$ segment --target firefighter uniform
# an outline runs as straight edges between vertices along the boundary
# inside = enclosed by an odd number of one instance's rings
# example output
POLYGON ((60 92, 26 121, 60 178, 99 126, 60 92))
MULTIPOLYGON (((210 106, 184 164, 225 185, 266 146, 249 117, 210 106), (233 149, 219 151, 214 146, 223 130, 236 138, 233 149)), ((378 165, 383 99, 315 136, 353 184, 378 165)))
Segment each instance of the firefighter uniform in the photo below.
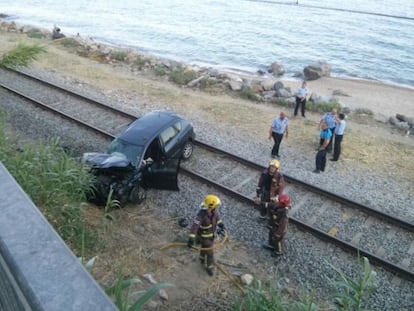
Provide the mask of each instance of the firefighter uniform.
POLYGON ((188 247, 193 247, 196 240, 200 242, 201 246, 200 255, 200 261, 206 269, 207 272, 211 277, 214 273, 214 250, 213 250, 216 233, 223 236, 225 233, 224 225, 217 211, 217 208, 220 204, 220 199, 214 195, 207 195, 204 200, 198 213, 194 220, 189 232, 188 247))
POLYGON ((290 197, 286 194, 280 194, 278 202, 272 202, 268 204, 268 208, 270 219, 268 242, 270 247, 274 252, 275 255, 283 255, 284 251, 283 239, 287 232, 288 226, 288 211, 290 208, 290 197))
POLYGON ((267 214, 266 204, 272 201, 276 201, 278 195, 282 194, 284 186, 284 179, 283 175, 279 172, 280 166, 280 162, 277 160, 273 160, 269 162, 269 167, 262 172, 260 176, 258 184, 256 190, 256 200, 259 204, 259 208, 260 214, 264 218, 267 214))

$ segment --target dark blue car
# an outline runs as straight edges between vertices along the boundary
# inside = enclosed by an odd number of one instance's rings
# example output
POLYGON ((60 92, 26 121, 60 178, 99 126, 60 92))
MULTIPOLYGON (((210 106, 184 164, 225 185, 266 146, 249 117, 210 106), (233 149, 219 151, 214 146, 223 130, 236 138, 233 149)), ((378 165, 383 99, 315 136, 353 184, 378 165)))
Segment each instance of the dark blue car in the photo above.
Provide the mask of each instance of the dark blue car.
POLYGON ((177 177, 180 161, 190 158, 193 152, 193 144, 195 137, 193 126, 186 120, 173 112, 165 111, 154 111, 144 115, 129 125, 126 130, 113 140, 109 146, 106 153, 85 153, 82 160, 91 167, 91 171, 96 177, 95 188, 90 192, 89 200, 99 205, 105 205, 111 192, 111 200, 118 200, 121 206, 128 202, 141 203, 145 198, 145 189, 150 188, 169 190, 178 190, 177 177))

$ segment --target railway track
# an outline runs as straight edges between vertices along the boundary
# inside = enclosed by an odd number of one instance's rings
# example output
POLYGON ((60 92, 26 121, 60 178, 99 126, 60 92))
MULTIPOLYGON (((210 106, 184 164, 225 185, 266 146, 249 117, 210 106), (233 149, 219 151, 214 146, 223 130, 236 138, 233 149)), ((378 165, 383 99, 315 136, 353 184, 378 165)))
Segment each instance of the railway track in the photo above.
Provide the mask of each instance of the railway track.
MULTIPOLYGON (((411 259, 414 253, 414 224, 371 208, 305 183, 292 177, 285 175, 287 183, 285 190, 291 197, 294 203, 291 213, 291 222, 300 228, 315 235, 319 238, 334 244, 350 252, 361 254, 369 258, 371 262, 381 266, 403 278, 414 281, 414 264, 411 259), (406 249, 397 249, 391 246, 398 241, 398 245, 407 245, 406 249), (337 217, 324 217, 324 211, 328 210, 337 217), (367 239, 366 236, 375 236, 375 239, 367 239)), ((82 126, 99 133, 111 140, 115 135, 137 117, 60 87, 19 72, 1 70, 0 86, 12 93, 82 126), (47 100, 41 97, 45 92, 49 93, 47 100), (31 89, 40 90, 35 94, 29 94, 31 89), (50 94, 53 93, 52 100, 50 94)), ((253 206, 253 199, 256 185, 260 172, 264 167, 235 155, 201 142, 197 140, 193 158, 182 165, 182 172, 191 177, 218 188, 229 195, 253 206), (201 170, 205 167, 214 167, 208 171, 201 170)))

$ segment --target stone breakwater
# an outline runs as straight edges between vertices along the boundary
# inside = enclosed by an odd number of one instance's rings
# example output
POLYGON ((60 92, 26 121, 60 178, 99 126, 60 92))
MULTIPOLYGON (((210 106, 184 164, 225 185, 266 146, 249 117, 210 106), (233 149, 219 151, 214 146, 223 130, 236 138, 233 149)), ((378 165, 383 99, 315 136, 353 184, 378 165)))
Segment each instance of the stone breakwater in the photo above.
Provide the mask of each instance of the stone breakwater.
MULTIPOLYGON (((164 77, 171 81, 184 87, 203 90, 214 93, 231 93, 259 103, 277 103, 293 109, 295 102, 295 92, 281 80, 284 70, 283 65, 276 62, 270 65, 267 73, 259 71, 255 74, 238 71, 223 70, 195 65, 185 64, 174 60, 141 54, 135 51, 105 44, 79 36, 67 37, 59 31, 59 36, 56 36, 56 26, 50 30, 24 25, 19 25, 14 22, 9 22, 1 19, 7 17, 3 15, 0 19, 0 31, 25 34, 29 37, 50 40, 71 49, 80 56, 85 57, 114 66, 127 66, 131 72, 138 74, 153 74, 160 77, 164 77)), ((309 99, 310 110, 323 110, 327 107, 337 107, 347 114, 353 113, 372 114, 369 109, 353 111, 341 103, 341 96, 349 96, 337 88, 330 94, 319 94, 312 92, 309 99)), ((414 127, 414 118, 408 117, 403 114, 398 114, 394 116, 383 116, 377 117, 377 121, 390 124, 398 129, 404 134, 409 135, 414 127)), ((304 68, 303 75, 296 78, 306 80, 315 80, 325 76, 330 76, 330 65, 322 62, 304 68)))

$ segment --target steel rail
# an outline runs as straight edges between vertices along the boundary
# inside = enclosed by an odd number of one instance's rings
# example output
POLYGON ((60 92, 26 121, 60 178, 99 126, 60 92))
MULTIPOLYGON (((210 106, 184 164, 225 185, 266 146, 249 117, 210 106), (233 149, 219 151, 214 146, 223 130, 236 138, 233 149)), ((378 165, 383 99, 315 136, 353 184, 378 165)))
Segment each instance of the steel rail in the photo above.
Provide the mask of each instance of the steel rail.
MULTIPOLYGON (((344 197, 304 182, 288 175, 284 174, 286 181, 300 186, 312 192, 326 197, 334 201, 341 203, 392 224, 405 229, 411 232, 414 232, 414 224, 401 218, 392 215, 364 205, 344 197)), ((72 91, 62 88, 62 87, 39 78, 33 76, 18 70, 7 69, 8 71, 16 73, 34 81, 50 86, 55 89, 80 99, 85 100, 90 103, 101 108, 102 107, 122 116, 129 118, 133 120, 139 117, 113 107, 72 91)), ((246 166, 260 170, 264 170, 265 167, 226 151, 207 144, 196 139, 194 143, 199 146, 212 152, 222 154, 235 159, 246 166)), ((90 128, 91 126, 79 120, 75 120, 83 125, 85 127, 90 128)), ((45 109, 53 109, 44 104, 42 104, 45 109)), ((23 97, 26 97, 15 90, 11 90, 23 97)), ((72 118, 63 113, 61 113, 68 119, 72 118)), ((106 133, 106 137, 112 134, 106 133)), ((0 84, 4 88, 8 89, 7 87, 0 84)))
MULTIPOLYGON (((414 282, 414 272, 406 269, 402 267, 362 249, 326 233, 320 230, 310 226, 303 222, 293 217, 289 217, 290 222, 291 222, 297 226, 302 230, 310 233, 320 239, 333 244, 348 252, 365 256, 373 263, 382 267, 396 275, 409 281, 414 282)), ((223 185, 210 180, 195 172, 184 168, 179 168, 184 171, 182 172, 190 177, 198 180, 203 183, 207 184, 214 187, 236 199, 242 202, 247 203, 254 204, 254 200, 223 185)))
MULTIPOLYGON (((401 218, 392 215, 364 205, 344 197, 304 182, 288 175, 284 174, 286 181, 298 185, 312 192, 326 197, 334 201, 341 203, 392 224, 405 229, 411 232, 414 232, 414 224, 401 218)), ((16 73, 34 81, 47 85, 48 85, 57 90, 86 101, 96 106, 105 108, 115 113, 131 119, 133 120, 139 117, 113 107, 72 91, 62 88, 62 87, 39 78, 33 76, 18 70, 7 69, 8 71, 16 73)), ((194 143, 199 146, 212 152, 222 154, 235 159, 239 162, 247 166, 260 170, 266 169, 265 167, 226 151, 207 144, 196 139, 194 143)), ((11 90, 23 97, 26 97, 15 90, 11 90)), ((82 125, 88 128, 92 127, 86 123, 82 125)), ((52 109, 54 108, 45 107, 48 105, 43 104, 45 109, 52 109)), ((65 115, 65 118, 70 119, 70 116, 65 115)), ((85 123, 77 119, 76 122, 85 123)), ((8 89, 6 86, 0 85, 4 88, 8 89)), ((106 133, 107 136, 112 134, 106 133)))
POLYGON ((108 138, 112 138, 114 136, 113 135, 103 130, 93 126, 77 118, 71 116, 63 112, 53 108, 46 104, 42 102, 30 97, 23 94, 18 91, 8 87, 0 83, 0 87, 18 96, 35 104, 41 108, 43 109, 51 112, 58 115, 63 118, 77 123, 88 129, 92 130, 108 138))
POLYGON ((6 70, 10 72, 15 73, 33 81, 38 82, 52 88, 81 100, 86 101, 98 107, 103 107, 108 110, 122 116, 133 119, 137 119, 137 116, 113 107, 107 104, 103 103, 91 98, 73 91, 69 90, 50 82, 34 76, 23 72, 19 70, 6 68, 1 68, 2 70, 6 70))
MULTIPOLYGON (((334 201, 341 203, 348 206, 359 210, 363 212, 376 217, 412 232, 414 231, 414 223, 411 223, 405 220, 363 205, 359 203, 341 196, 317 187, 309 184, 285 174, 283 174, 286 181, 291 183, 300 185, 310 191, 315 193, 326 197, 334 201)), ((246 159, 240 157, 236 155, 199 141, 194 142, 203 148, 215 153, 219 153, 235 159, 239 162, 249 167, 255 168, 259 170, 264 170, 266 167, 263 166, 246 159)))
MULTIPOLYGON (((291 222, 303 230, 310 233, 320 239, 336 245, 348 252, 360 254, 367 257, 371 262, 380 266, 400 277, 414 282, 414 272, 408 270, 398 265, 392 263, 373 254, 332 236, 318 229, 312 227, 293 217, 290 217, 291 222)), ((49 107, 45 104, 22 94, 10 88, 0 85, 6 89, 29 101, 34 103, 40 107, 71 121, 78 123, 87 128, 109 139, 115 138, 114 135, 96 127, 89 125, 85 122, 72 117, 56 109, 49 107)), ((206 178, 197 173, 183 167, 179 167, 181 171, 188 176, 215 187, 230 196, 242 202, 249 204, 254 204, 254 200, 227 187, 206 178)), ((240 161, 244 164, 251 165, 255 167, 263 168, 262 166, 211 146, 204 144, 204 147, 216 152, 219 152, 240 161)), ((325 191, 321 190, 323 195, 325 191)))

